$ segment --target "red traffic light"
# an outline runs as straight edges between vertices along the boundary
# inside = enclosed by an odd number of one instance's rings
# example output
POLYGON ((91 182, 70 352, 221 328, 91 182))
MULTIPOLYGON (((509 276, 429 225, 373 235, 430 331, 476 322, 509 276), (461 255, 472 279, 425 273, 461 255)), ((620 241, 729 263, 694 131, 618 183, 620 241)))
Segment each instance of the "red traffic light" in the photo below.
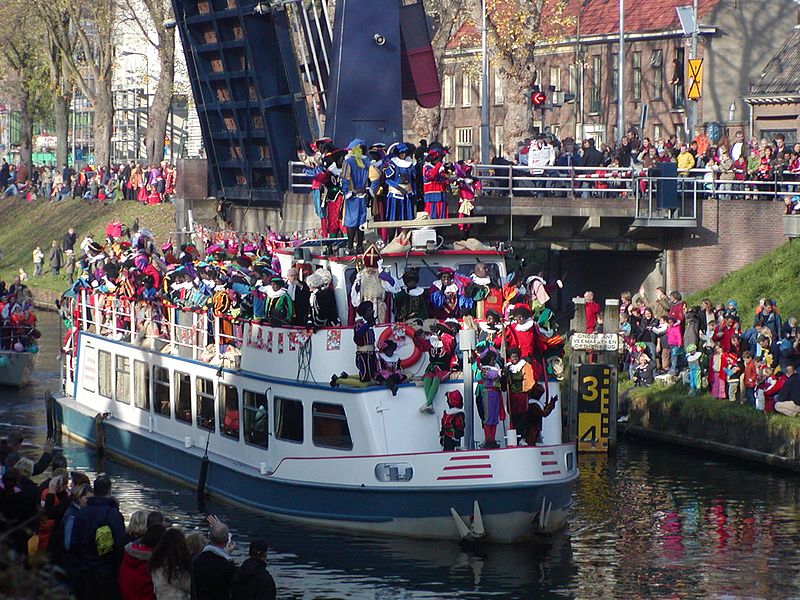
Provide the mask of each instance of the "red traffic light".
POLYGON ((542 106, 546 101, 546 96, 544 92, 538 91, 534 91, 531 95, 531 102, 532 106, 537 106, 535 107, 542 106))

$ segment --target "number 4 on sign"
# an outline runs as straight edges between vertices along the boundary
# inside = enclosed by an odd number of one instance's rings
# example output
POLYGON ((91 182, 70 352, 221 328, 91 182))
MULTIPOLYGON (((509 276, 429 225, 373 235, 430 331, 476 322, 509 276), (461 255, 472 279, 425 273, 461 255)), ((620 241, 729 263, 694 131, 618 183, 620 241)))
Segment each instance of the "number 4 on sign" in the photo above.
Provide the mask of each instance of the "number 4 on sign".
POLYGON ((688 78, 687 76, 688 86, 687 97, 692 100, 699 100, 701 97, 702 85, 703 59, 689 59, 687 64, 688 68, 688 78))

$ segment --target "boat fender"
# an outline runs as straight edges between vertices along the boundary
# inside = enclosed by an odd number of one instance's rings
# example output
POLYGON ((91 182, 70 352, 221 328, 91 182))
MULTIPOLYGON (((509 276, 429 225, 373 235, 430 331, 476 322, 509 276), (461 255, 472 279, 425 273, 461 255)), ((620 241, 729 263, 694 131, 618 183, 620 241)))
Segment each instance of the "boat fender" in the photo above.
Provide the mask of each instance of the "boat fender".
POLYGON ((400 337, 405 337, 412 343, 412 351, 409 356, 400 360, 399 364, 402 369, 408 369, 417 363, 422 356, 422 352, 416 343, 414 338, 415 330, 411 325, 403 323, 396 323, 386 328, 379 338, 378 343, 379 348, 391 337, 394 335, 396 339, 400 337))

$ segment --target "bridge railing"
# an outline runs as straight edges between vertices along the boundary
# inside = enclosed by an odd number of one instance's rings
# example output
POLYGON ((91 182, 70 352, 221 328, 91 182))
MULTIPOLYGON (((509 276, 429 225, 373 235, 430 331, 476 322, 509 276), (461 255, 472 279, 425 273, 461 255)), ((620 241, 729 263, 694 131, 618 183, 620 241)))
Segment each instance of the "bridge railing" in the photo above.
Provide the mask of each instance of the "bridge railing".
MULTIPOLYGON (((635 217, 641 219, 696 219, 698 200, 716 198, 721 200, 742 199, 757 201, 785 201, 792 196, 800 195, 800 173, 785 171, 767 179, 752 179, 743 171, 723 171, 713 168, 694 169, 669 176, 662 175, 659 169, 645 169, 638 167, 588 167, 564 166, 491 165, 479 164, 474 167, 476 176, 481 180, 483 196, 512 198, 512 208, 514 198, 525 198, 612 199, 635 206, 635 217)), ((289 176, 293 192, 306 193, 311 190, 311 179, 302 163, 294 162, 289 164, 289 176)))

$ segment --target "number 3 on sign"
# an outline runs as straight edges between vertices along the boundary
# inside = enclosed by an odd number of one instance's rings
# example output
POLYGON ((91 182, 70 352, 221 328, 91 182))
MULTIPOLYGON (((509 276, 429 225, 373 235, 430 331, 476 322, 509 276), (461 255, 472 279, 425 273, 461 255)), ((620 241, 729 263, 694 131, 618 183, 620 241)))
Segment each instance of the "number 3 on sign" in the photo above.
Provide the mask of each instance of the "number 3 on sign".
POLYGON ((598 379, 593 376, 588 376, 584 379, 585 391, 582 396, 582 400, 589 402, 592 402, 598 399, 598 379))

